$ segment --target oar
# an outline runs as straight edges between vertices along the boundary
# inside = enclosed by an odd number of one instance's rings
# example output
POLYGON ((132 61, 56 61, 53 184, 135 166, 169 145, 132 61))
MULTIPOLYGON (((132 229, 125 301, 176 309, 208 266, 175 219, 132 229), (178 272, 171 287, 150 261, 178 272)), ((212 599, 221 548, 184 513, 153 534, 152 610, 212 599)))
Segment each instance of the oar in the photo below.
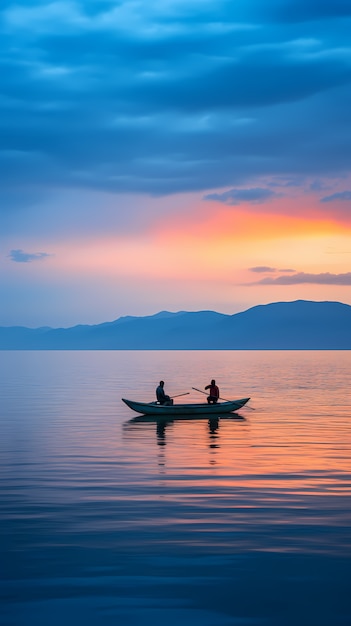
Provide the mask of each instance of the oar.
POLYGON ((246 408, 253 411, 257 410, 253 407, 248 406, 248 404, 244 404, 246 405, 242 406, 240 410, 243 409, 245 409, 246 408))
POLYGON ((206 392, 196 388, 192 387, 192 389, 197 391, 206 395, 208 395, 206 392))
POLYGON ((173 398, 174 398, 186 395, 189 395, 190 392, 186 392, 184 393, 179 394, 172 396, 170 397, 173 398))
MULTIPOLYGON (((209 395, 206 392, 196 388, 192 387, 192 389, 204 394, 205 395, 209 395)), ((223 398, 224 397, 219 397, 219 399, 226 402, 230 402, 231 401, 223 398)), ((251 410, 256 410, 252 407, 250 407, 246 405, 241 408, 247 408, 251 410)))

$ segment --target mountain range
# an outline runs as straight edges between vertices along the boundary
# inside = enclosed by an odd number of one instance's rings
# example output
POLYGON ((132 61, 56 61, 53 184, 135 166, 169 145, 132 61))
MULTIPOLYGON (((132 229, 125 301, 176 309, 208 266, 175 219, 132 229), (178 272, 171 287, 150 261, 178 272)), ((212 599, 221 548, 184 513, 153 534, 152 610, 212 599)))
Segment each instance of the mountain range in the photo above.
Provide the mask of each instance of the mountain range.
POLYGON ((299 300, 292 302, 282 302, 256 306, 242 312, 230 315, 209 311, 190 312, 182 311, 174 313, 164 311, 151 316, 141 317, 122 317, 114 321, 95 325, 80 325, 68 328, 55 328, 45 327, 34 329, 23 327, 0 327, 0 350, 112 350, 215 349, 248 350, 255 349, 272 350, 283 349, 290 350, 351 349, 351 306, 337 302, 318 302, 299 300))

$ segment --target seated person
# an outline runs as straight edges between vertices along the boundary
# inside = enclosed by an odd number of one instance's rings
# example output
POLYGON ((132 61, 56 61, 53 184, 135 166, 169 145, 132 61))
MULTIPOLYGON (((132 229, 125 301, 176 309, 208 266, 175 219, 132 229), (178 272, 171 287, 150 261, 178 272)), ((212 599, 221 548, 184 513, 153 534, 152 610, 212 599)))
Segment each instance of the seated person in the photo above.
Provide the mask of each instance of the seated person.
POLYGON ((165 394, 164 389, 164 381, 161 380, 156 390, 156 397, 158 402, 162 405, 173 405, 173 400, 169 396, 165 394))
POLYGON ((207 399, 208 404, 213 403, 217 403, 217 402, 219 398, 219 389, 217 385, 216 384, 214 379, 211 379, 211 384, 206 386, 205 390, 209 389, 209 395, 207 399))

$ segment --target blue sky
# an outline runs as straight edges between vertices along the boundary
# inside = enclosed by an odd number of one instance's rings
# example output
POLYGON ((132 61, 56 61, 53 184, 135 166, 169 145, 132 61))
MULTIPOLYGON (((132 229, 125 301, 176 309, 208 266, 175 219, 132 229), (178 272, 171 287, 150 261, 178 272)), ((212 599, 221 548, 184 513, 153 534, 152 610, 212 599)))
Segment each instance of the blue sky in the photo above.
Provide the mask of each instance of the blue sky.
POLYGON ((125 314, 147 314, 168 308, 174 310, 207 308, 231 312, 267 301, 306 297, 306 289, 296 290, 296 280, 272 290, 261 287, 249 289, 244 274, 252 266, 282 266, 312 277, 311 299, 338 299, 350 303, 350 287, 351 129, 351 2, 341 1, 192 1, 73 1, 3 0, 0 13, 1 79, 0 106, 0 241, 2 256, 0 286, 5 304, 0 316, 0 324, 54 325, 104 321, 125 314), (204 260, 204 275, 193 269, 191 253, 181 275, 172 270, 184 248, 180 235, 169 258, 163 240, 181 230, 192 233, 196 254, 215 257, 230 222, 234 249, 237 245, 234 222, 252 222, 266 217, 280 233, 280 243, 246 239, 252 257, 223 259, 218 274, 232 266, 232 279, 225 278, 221 292, 216 277, 210 277, 204 260), (215 234, 212 252, 206 235, 215 213, 224 230, 215 234), (282 242, 298 229, 300 238, 291 251, 282 242), (168 271, 158 274, 154 268, 155 254, 168 271), (312 236, 311 219, 319 236, 320 250, 312 236), (296 221, 306 219, 307 231, 303 234, 296 221), (106 252, 112 248, 123 251, 123 257, 106 252), (320 278, 328 274, 336 277, 331 282, 320 278), (315 249, 315 264, 308 253, 315 249), (90 259, 96 255, 96 272, 90 259))

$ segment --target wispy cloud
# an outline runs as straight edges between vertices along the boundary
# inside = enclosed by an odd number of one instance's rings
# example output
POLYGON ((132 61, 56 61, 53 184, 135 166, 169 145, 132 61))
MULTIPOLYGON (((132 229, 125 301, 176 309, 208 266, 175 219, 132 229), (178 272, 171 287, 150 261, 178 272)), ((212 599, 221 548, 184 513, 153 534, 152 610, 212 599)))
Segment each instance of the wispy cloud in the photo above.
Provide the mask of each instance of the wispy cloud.
POLYGON ((10 251, 9 255, 8 255, 11 260, 18 263, 30 263, 30 262, 43 260, 53 255, 44 252, 32 253, 25 252, 20 249, 15 249, 10 251))
POLYGON ((205 195, 203 199, 217 201, 229 205, 237 205, 246 202, 252 204, 259 204, 264 203, 273 198, 280 197, 281 195, 268 189, 256 187, 258 188, 238 189, 231 189, 225 192, 205 195))
POLYGON ((257 267, 253 267, 249 268, 249 271, 256 273, 273 273, 277 271, 277 270, 278 269, 267 266, 255 266, 257 267))
POLYGON ((321 198, 320 202, 327 203, 327 202, 340 201, 351 201, 351 191, 346 191, 335 193, 331 195, 321 198))
POLYGON ((297 270, 289 269, 279 269, 267 266, 257 266, 249 268, 249 271, 256 273, 274 273, 278 272, 287 273, 292 273, 296 271, 297 270))
POLYGON ((316 274, 299 272, 292 275, 282 275, 275 277, 267 277, 255 282, 247 284, 250 285, 286 285, 309 284, 328 285, 351 286, 351 272, 336 274, 329 273, 329 272, 316 274))

